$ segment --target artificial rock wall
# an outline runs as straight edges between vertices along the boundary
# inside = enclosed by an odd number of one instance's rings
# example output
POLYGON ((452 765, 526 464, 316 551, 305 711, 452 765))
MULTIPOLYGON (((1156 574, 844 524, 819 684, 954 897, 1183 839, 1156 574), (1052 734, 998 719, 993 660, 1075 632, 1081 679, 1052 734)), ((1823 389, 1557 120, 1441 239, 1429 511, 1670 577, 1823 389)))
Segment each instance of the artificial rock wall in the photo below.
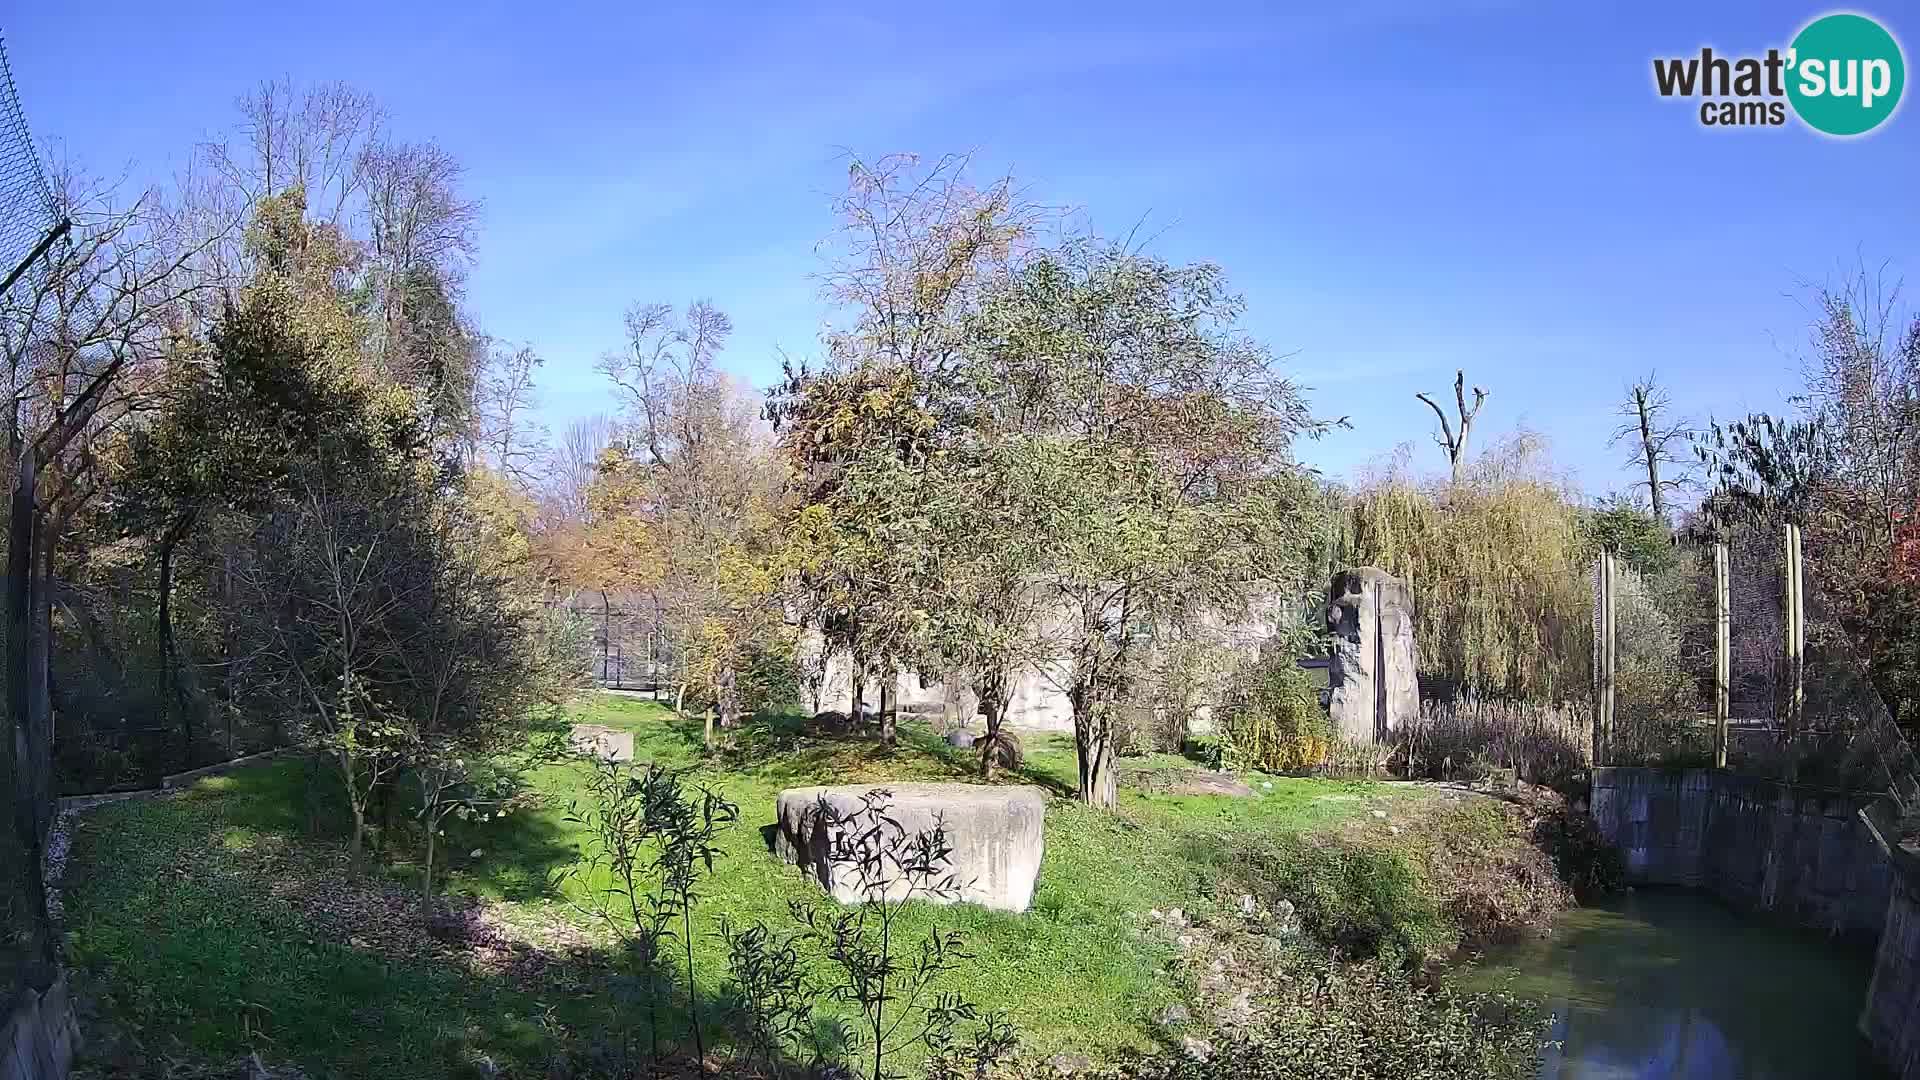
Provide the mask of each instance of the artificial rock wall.
POLYGON ((1335 730, 1342 738, 1365 741, 1383 741, 1419 717, 1419 699, 1412 590, 1406 583, 1375 567, 1362 567, 1338 572, 1331 581, 1325 619, 1333 644, 1329 670, 1329 714, 1335 730))
POLYGON ((0 1080, 63 1080, 68 1076, 79 1038, 66 979, 64 972, 44 992, 26 988, 19 991, 8 1005, 0 1027, 0 1080))
POLYGON ((1802 787, 1707 769, 1599 768, 1593 771, 1592 816, 1601 834, 1622 852, 1630 882, 1702 888, 1741 909, 1766 913, 1827 932, 1872 938, 1882 933, 1894 884, 1891 867, 1860 812, 1874 796, 1802 787))

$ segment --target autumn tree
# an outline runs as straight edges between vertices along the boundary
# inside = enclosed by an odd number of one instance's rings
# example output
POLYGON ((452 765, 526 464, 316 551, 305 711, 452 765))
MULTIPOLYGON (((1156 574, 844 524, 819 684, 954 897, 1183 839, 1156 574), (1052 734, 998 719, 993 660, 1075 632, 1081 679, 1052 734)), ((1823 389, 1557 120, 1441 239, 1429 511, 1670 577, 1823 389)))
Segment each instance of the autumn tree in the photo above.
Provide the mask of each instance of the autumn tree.
POLYGON ((1920 319, 1899 305, 1898 290, 1864 274, 1819 292, 1802 367, 1807 382, 1802 416, 1755 415, 1709 426, 1697 448, 1711 492, 1703 505, 1704 524, 1716 535, 1744 526, 1771 534, 1787 521, 1803 526, 1807 582, 1816 601, 1808 635, 1815 646, 1842 646, 1859 658, 1894 717, 1909 725, 1920 706, 1920 594, 1903 568, 1902 541, 1920 503, 1920 350, 1920 319))
POLYGON ((692 696, 725 726, 768 701, 759 689, 775 692, 767 678, 792 651, 780 631, 783 618, 771 562, 782 482, 772 443, 755 402, 717 366, 732 325, 722 311, 697 302, 680 314, 663 305, 637 305, 627 313, 625 346, 600 363, 625 405, 621 438, 600 455, 589 490, 588 546, 608 585, 637 590, 651 600, 675 673, 677 709, 692 696))
POLYGON ((1050 554, 1040 574, 1064 616, 1056 624, 1057 679, 1073 704, 1082 798, 1103 807, 1115 803, 1114 714, 1153 626, 1176 623, 1185 612, 1206 609, 1228 625, 1262 598, 1302 587, 1308 543, 1303 507, 1312 487, 1291 453, 1295 439, 1325 427, 1310 415, 1300 388, 1277 373, 1271 350, 1238 329, 1244 306, 1216 265, 1179 266, 1118 246, 1086 239, 1040 254, 981 305, 958 378, 961 411, 973 429, 1022 439, 1027 541, 1050 554))
MULTIPOLYGON (((858 512, 834 496, 836 478, 847 462, 872 452, 890 452, 910 462, 940 420, 935 411, 956 399, 946 385, 960 362, 980 300, 1017 270, 1053 211, 1032 201, 1006 175, 978 183, 965 154, 926 159, 908 153, 871 159, 849 158, 847 186, 832 202, 839 227, 822 246, 821 292, 837 314, 823 337, 825 357, 818 370, 789 365, 767 404, 799 488, 828 514, 858 512)), ((848 655, 854 683, 853 710, 861 712, 866 677, 879 678, 883 741, 892 744, 897 679, 908 643, 888 616, 897 586, 854 545, 813 563, 813 576, 801 581, 808 622, 823 635, 827 652, 848 655)))

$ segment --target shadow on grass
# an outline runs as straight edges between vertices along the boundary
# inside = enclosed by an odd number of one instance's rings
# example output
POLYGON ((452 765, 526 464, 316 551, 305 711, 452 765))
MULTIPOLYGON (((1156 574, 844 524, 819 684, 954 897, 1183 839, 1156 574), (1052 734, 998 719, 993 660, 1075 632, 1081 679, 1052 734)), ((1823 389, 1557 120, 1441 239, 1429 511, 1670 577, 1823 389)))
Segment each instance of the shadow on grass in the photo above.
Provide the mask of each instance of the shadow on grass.
MULTIPOLYGON (((258 1050, 269 1063, 296 1063, 316 1075, 449 1077, 487 1075, 644 1075, 647 1071, 646 982, 620 949, 608 949, 581 932, 527 934, 499 924, 472 898, 446 897, 425 910, 415 888, 378 875, 350 877, 338 838, 304 841, 301 800, 312 777, 304 762, 290 761, 219 777, 175 799, 113 805, 88 816, 75 831, 67 891, 71 954, 99 1001, 99 1020, 88 1025, 96 1061, 141 1063, 166 1055, 220 1063, 258 1050)), ((692 1010, 683 985, 672 988, 659 1011, 662 1029, 675 1032, 661 1074, 694 1076, 683 1033, 692 1010)), ((738 1026, 730 1000, 704 991, 697 1000, 708 1047, 725 1047, 738 1026)), ((729 1063, 725 1075, 754 1076, 755 1070, 729 1063)), ((720 972, 703 970, 703 983, 718 984, 720 972)), ((522 843, 535 844, 547 834, 535 828, 522 843)))

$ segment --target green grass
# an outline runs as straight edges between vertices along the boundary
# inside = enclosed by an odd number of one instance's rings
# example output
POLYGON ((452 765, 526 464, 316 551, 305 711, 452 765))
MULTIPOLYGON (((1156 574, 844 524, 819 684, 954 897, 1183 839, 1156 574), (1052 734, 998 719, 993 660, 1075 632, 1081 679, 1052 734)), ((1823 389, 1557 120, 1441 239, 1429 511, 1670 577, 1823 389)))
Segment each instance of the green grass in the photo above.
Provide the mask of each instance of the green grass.
MULTIPOLYGON (((109 989, 109 1012, 143 1033, 145 1047, 218 1059, 259 1047, 270 1059, 299 1061, 317 1076, 452 1075, 476 1053, 539 1069, 553 1033, 618 1030, 619 1010, 603 992, 604 971, 566 966, 534 979, 503 976, 473 965, 405 957, 355 943, 353 932, 316 933, 297 899, 273 895, 278 879, 317 873, 315 859, 338 856, 338 837, 311 835, 314 822, 327 820, 335 777, 300 762, 282 762, 204 781, 178 800, 110 805, 83 819, 70 865, 68 906, 73 956, 109 989)), ((1236 897, 1214 897, 1218 852, 1261 835, 1333 826, 1406 794, 1381 784, 1254 776, 1257 798, 1125 794, 1118 814, 1090 810, 1063 796, 1049 803, 1046 852, 1033 909, 1018 916, 967 906, 915 906, 906 920, 910 940, 936 925, 963 929, 976 956, 948 987, 1012 1013, 1030 1050, 1101 1054, 1155 1045, 1151 1017, 1178 997, 1165 946, 1135 933, 1140 912, 1179 905, 1198 910, 1236 897)), ((973 781, 973 761, 920 726, 904 727, 901 747, 889 755, 867 740, 806 737, 787 722, 744 733, 755 749, 710 761, 701 753, 699 728, 648 701, 599 694, 582 702, 580 719, 633 731, 636 758, 685 766, 740 807, 740 824, 723 838, 724 858, 701 892, 695 947, 701 1001, 718 999, 725 980, 722 945, 706 935, 722 917, 789 928, 788 900, 818 896, 816 886, 768 854, 760 827, 773 821, 777 792, 797 785, 919 779, 973 781)), ((567 820, 569 804, 585 795, 581 765, 543 767, 533 778, 545 806, 460 830, 446 844, 445 891, 499 904, 505 921, 530 928, 581 923, 569 904, 594 884, 561 879, 579 856, 580 829, 567 820)), ((1028 764, 1002 781, 1035 783, 1064 796, 1076 774, 1070 739, 1028 735, 1028 764)), ((389 858, 389 898, 418 878, 402 858, 389 858)), ((365 918, 370 928, 413 917, 375 904, 365 918)))

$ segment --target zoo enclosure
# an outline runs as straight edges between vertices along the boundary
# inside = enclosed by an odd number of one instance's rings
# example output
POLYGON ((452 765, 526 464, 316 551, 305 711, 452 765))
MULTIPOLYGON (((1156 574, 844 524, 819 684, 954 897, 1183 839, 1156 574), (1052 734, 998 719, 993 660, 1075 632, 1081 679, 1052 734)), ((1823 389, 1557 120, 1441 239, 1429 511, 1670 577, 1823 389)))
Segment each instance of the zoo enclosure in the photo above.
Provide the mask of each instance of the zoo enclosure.
POLYGON ((1920 809, 1920 762, 1871 680, 1866 666, 1839 625, 1837 604, 1807 571, 1801 528, 1791 523, 1734 527, 1700 553, 1711 569, 1686 607, 1693 615, 1680 628, 1682 665, 1702 675, 1704 708, 1690 714, 1629 716, 1620 709, 1622 638, 1619 618, 1644 586, 1613 551, 1602 552, 1595 567, 1595 643, 1590 759, 1596 764, 1709 764, 1796 782, 1893 792, 1905 813, 1920 809))

